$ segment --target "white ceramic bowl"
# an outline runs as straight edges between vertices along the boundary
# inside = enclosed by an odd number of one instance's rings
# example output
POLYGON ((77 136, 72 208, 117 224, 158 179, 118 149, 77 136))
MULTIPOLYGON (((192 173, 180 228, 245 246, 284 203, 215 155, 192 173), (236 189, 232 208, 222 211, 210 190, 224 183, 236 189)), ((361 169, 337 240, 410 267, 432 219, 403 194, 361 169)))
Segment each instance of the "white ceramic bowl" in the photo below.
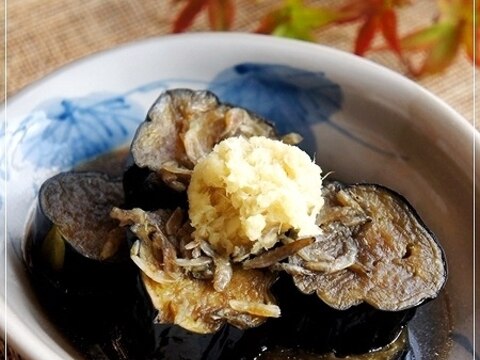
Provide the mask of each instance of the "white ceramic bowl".
POLYGON ((7 163, 7 175, 0 171, 0 179, 7 185, 0 188, 0 206, 7 216, 6 240, 2 238, 1 250, 5 260, 0 276, 6 285, 1 294, 0 324, 7 327, 9 344, 27 358, 45 360, 79 358, 77 354, 48 318, 38 303, 29 282, 23 261, 22 246, 28 220, 40 184, 48 177, 94 156, 128 143, 137 125, 144 117, 148 107, 163 89, 177 87, 208 88, 217 92, 221 99, 251 108, 276 122, 282 131, 297 130, 305 136, 304 148, 312 153, 325 171, 334 170, 335 177, 344 181, 381 183, 404 195, 413 205, 429 227, 436 233, 446 252, 450 272, 446 288, 440 297, 417 313, 411 327, 412 342, 423 359, 471 359, 473 343, 473 269, 473 200, 479 201, 479 181, 473 167, 474 154, 479 158, 479 135, 470 124, 447 105, 405 77, 356 56, 309 43, 256 35, 207 33, 160 37, 135 43, 95 55, 74 63, 30 86, 8 101, 8 123, 1 139, 8 152, 0 151, 0 158, 7 163))

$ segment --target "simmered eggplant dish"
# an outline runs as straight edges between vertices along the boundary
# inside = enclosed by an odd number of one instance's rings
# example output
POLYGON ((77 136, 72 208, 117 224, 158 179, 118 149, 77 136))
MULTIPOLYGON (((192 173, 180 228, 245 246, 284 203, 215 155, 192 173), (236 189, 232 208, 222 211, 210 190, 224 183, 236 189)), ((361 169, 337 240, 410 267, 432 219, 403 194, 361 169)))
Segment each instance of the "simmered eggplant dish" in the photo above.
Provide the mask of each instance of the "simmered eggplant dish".
POLYGON ((124 163, 121 177, 109 175, 101 169, 61 173, 47 180, 40 189, 39 201, 27 242, 26 261, 41 301, 84 356, 93 359, 331 359, 348 356, 359 359, 402 359, 409 352, 407 326, 417 308, 438 296, 447 279, 446 259, 440 244, 405 199, 393 191, 377 184, 350 184, 326 180, 321 168, 297 144, 303 139, 296 133, 279 135, 272 124, 250 111, 223 103, 211 92, 176 89, 161 94, 138 129, 124 163))

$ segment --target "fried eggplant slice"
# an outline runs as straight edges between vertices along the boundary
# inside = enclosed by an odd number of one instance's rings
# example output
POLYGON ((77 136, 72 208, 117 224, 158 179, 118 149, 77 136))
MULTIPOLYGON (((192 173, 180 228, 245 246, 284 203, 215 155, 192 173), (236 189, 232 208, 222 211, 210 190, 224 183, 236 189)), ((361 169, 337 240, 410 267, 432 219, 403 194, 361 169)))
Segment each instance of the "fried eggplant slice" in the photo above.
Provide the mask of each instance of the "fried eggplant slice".
POLYGON ((318 222, 323 231, 323 236, 312 245, 301 250, 289 259, 290 264, 303 268, 306 272, 292 274, 296 286, 305 294, 316 293, 320 299, 335 309, 343 310, 364 302, 380 310, 397 311, 415 307, 430 299, 435 298, 443 287, 447 277, 446 260, 442 249, 438 242, 404 198, 383 186, 366 184, 344 185, 334 181, 324 188, 325 205, 319 215, 318 222))
POLYGON ((359 304, 344 310, 338 310, 321 301, 316 294, 304 294, 298 290, 291 276, 285 272, 281 272, 279 278, 272 288, 272 292, 276 298, 282 311, 282 318, 271 320, 273 331, 275 335, 274 343, 287 347, 297 348, 314 353, 318 355, 333 352, 340 358, 355 355, 367 353, 380 349, 395 341, 405 326, 415 314, 416 308, 399 311, 387 311, 379 310, 366 303, 359 304), (278 333, 275 329, 295 329, 295 331, 287 330, 278 333))
MULTIPOLYGON (((210 152, 215 144, 228 137, 239 136, 249 137, 254 136, 263 136, 277 139, 273 126, 258 116, 244 109, 221 103, 215 95, 208 91, 195 91, 187 89, 173 89, 165 92, 157 99, 149 111, 146 119, 138 129, 131 146, 131 151, 135 164, 142 168, 147 168, 158 174, 167 185, 178 191, 184 191, 188 184, 193 166, 210 152)), ((287 136, 286 140, 290 141, 292 136, 287 136)))
POLYGON ((128 226, 138 239, 131 248, 131 257, 135 264, 141 269, 143 282, 153 304, 158 311, 157 320, 161 323, 177 324, 190 331, 203 334, 216 332, 223 324, 228 323, 242 329, 255 327, 265 322, 267 318, 280 316, 280 310, 269 290, 276 277, 273 273, 256 270, 248 270, 238 266, 230 267, 228 260, 218 257, 208 245, 191 241, 193 231, 181 210, 158 210, 154 212, 147 212, 137 208, 130 210, 114 208, 110 216, 120 221, 121 226, 128 226))
MULTIPOLYGON (((90 172, 85 173, 79 172, 65 172, 52 177, 43 184, 39 193, 39 202, 41 211, 53 224, 45 243, 47 248, 58 249, 57 245, 62 243, 62 239, 84 257, 95 260, 106 260, 114 257, 125 242, 125 231, 119 228, 116 221, 110 218, 109 214, 113 206, 122 206, 124 199, 122 181, 113 181, 106 174, 90 172)), ((61 259, 55 259, 55 265, 61 263, 61 259)), ((52 253, 58 258, 58 253, 54 251, 52 253)))

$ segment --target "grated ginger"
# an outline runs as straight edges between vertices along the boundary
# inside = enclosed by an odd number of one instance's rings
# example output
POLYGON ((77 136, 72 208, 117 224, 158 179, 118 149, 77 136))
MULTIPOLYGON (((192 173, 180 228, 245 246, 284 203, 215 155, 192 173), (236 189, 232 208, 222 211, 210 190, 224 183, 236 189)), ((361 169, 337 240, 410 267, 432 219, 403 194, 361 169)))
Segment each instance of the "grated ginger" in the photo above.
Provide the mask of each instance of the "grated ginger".
POLYGON ((229 256, 238 260, 271 248, 278 242, 278 235, 294 230, 299 238, 318 235, 320 230, 316 223, 316 218, 323 204, 321 169, 310 158, 307 154, 297 147, 263 137, 234 137, 225 140, 216 145, 212 151, 194 167, 188 191, 190 221, 195 229, 194 238, 208 241, 214 250, 222 256, 229 256))

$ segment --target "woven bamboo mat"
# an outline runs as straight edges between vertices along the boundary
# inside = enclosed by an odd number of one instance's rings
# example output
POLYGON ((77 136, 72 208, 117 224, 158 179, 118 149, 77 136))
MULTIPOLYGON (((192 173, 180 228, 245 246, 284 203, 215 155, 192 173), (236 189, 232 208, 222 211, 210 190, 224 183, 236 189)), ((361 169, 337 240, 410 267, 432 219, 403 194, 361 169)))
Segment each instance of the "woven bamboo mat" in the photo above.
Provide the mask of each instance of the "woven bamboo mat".
MULTIPOLYGON (((8 0, 6 9, 7 17, 7 92, 9 97, 20 91, 24 87, 76 59, 129 42, 153 36, 161 36, 170 32, 172 18, 176 12, 174 1, 168 0, 8 0)), ((444 100, 469 121, 473 123, 473 74, 475 70, 462 53, 450 68, 442 74, 428 77, 416 81, 423 86, 444 100)), ((436 0, 415 0, 413 4, 400 10, 400 32, 404 34, 431 21, 436 15, 436 0)), ((237 0, 237 14, 233 30, 244 32, 253 30, 258 19, 280 0, 237 0)), ((330 28, 316 33, 316 42, 348 51, 352 50, 357 25, 330 28)), ((368 58, 401 73, 406 72, 393 55, 380 51, 368 53, 368 58)), ((190 31, 208 31, 205 16, 200 16, 190 31)), ((326 5, 339 4, 344 0, 318 0, 311 3, 326 5)), ((8 359, 18 358, 13 349, 9 349, 8 359)), ((0 354, 5 355, 4 343, 0 342, 0 354)), ((0 38, 0 45, 3 50, 3 37, 0 38)), ((0 7, 4 11, 5 7, 2 1, 0 7)), ((1 55, 5 59, 3 51, 1 55)))

